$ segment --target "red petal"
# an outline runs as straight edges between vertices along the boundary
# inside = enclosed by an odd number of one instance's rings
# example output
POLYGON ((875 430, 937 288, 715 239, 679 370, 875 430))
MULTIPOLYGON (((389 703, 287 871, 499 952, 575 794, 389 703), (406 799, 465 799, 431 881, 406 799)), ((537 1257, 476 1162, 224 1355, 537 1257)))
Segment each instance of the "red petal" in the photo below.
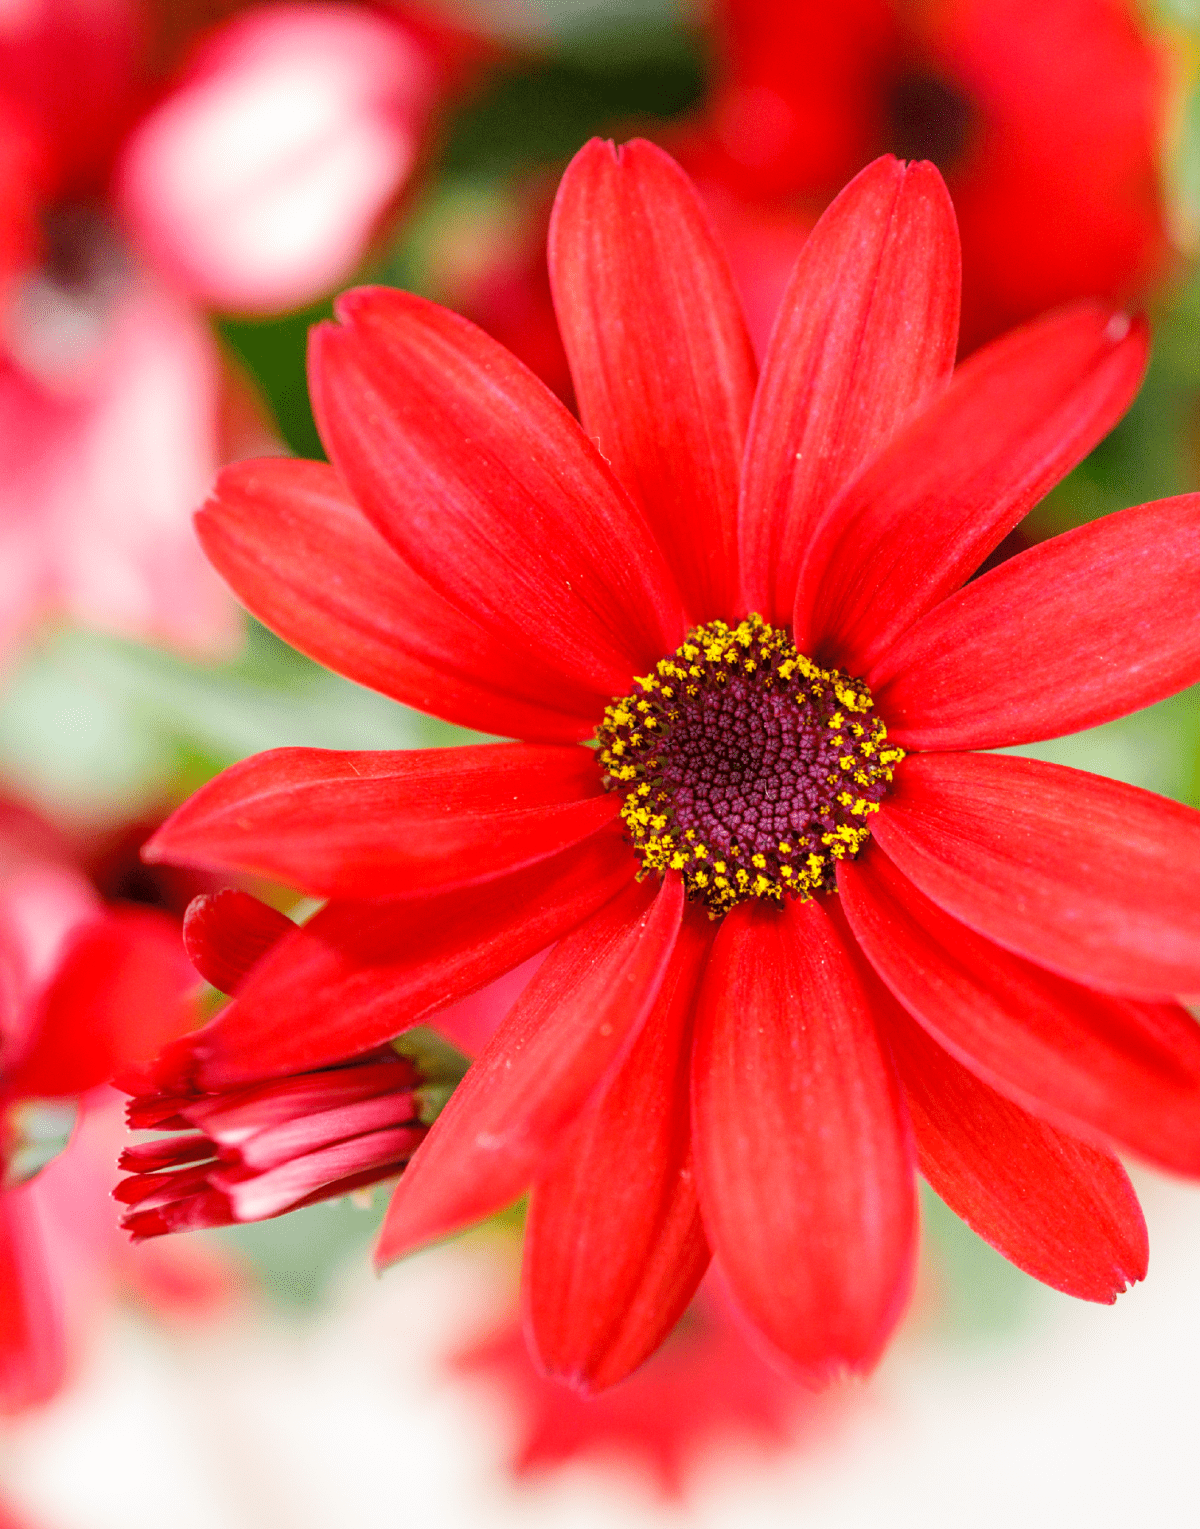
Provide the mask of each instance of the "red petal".
POLYGON ((946 1204, 1006 1258, 1042 1282, 1077 1298, 1110 1303, 1128 1286, 1144 1278, 1148 1259, 1148 1231, 1133 1187, 1117 1159, 1047 1125, 998 1094, 954 1060, 893 1004, 886 1028, 891 1051, 905 1088, 922 1173, 946 1204))
POLYGON ((650 883, 635 884, 557 946, 455 1091, 397 1188, 381 1232, 375 1260, 381 1267, 427 1241, 446 1234, 513 1201, 527 1187, 610 1068, 617 1064, 654 1004, 676 940, 684 904, 682 881, 672 874, 654 891, 650 883))
POLYGON ((466 320, 404 291, 364 288, 338 299, 339 325, 320 325, 312 334, 310 372, 314 407, 329 454, 364 511, 404 558, 457 608, 469 612, 496 640, 566 676, 569 682, 610 696, 628 691, 632 679, 681 642, 687 624, 678 592, 649 528, 574 419, 544 385, 497 343, 466 320))
POLYGON ((893 788, 872 825, 881 846, 920 890, 950 914, 1002 946, 1079 982, 1139 996, 1200 992, 1200 813, 1131 786, 1083 772, 1020 757, 978 754, 908 756, 900 765, 893 788))
POLYGON ((194 898, 186 910, 183 927, 183 942, 187 955, 202 978, 220 991, 229 994, 237 992, 253 967, 278 941, 295 927, 291 919, 247 893, 232 888, 194 898))
POLYGON ((868 677, 892 738, 906 748, 941 750, 996 747, 1056 736, 1099 724, 1151 704, 1200 680, 1200 495, 1187 495, 1120 512, 1061 535, 1005 562, 937 606, 893 646, 868 677))
POLYGON ((628 884, 637 866, 621 836, 613 830, 494 884, 409 901, 331 903, 280 942, 258 964, 233 1002, 189 1046, 198 1086, 216 1093, 233 1084, 327 1065, 379 1045, 520 964, 580 924, 628 884))
POLYGON ((555 304, 583 426, 651 523, 678 580, 693 621, 732 615, 738 600, 736 518, 741 462, 756 379, 756 363, 727 262, 689 179, 666 153, 642 139, 618 148, 594 139, 575 156, 560 185, 550 226, 548 253, 555 304))
POLYGON ((320 463, 268 458, 227 468, 196 518, 197 533, 210 560, 258 619, 304 653, 349 678, 424 711, 491 734, 568 742, 589 736, 610 694, 591 691, 561 668, 548 669, 493 638, 477 622, 451 605, 405 563, 366 519, 332 468, 320 463))
POLYGON ((425 1129, 416 1125, 395 1127, 331 1145, 305 1156, 286 1160, 264 1172, 239 1179, 238 1170, 216 1171, 209 1175, 212 1185, 227 1197, 236 1221, 252 1221, 264 1219, 343 1193, 363 1183, 378 1182, 399 1172, 423 1139, 425 1129))
POLYGON ((357 899, 420 895, 491 880, 550 856, 584 839, 619 815, 620 796, 604 792, 592 752, 576 746, 502 744, 388 752, 347 752, 300 748, 275 749, 230 767, 194 795, 159 829, 142 852, 145 859, 220 869, 232 867, 282 881, 321 896, 357 899))
POLYGON ((178 924, 162 912, 145 908, 119 907, 83 928, 71 938, 54 978, 41 999, 34 1046, 5 1083, 14 1095, 53 1097, 79 1093, 107 1081, 128 1064, 147 1059, 195 1024, 197 1015, 191 997, 197 983, 182 946, 178 924))
POLYGON ((689 1079, 693 1008, 715 928, 703 913, 685 919, 656 1004, 625 1060, 558 1146, 553 1166, 534 1186, 527 1219, 524 1264, 524 1296, 530 1340, 547 1372, 583 1390, 596 1391, 622 1380, 656 1349, 683 1312, 710 1259, 700 1220, 691 1150, 689 1079))
POLYGON ((1076 1134, 1120 1143, 1172 1170, 1200 1174, 1200 1027, 1181 1006, 1106 995, 1069 981, 1013 955, 965 927, 925 898, 875 845, 855 861, 838 866, 843 909, 864 952, 892 992, 946 1050, 991 1085, 1022 1106, 1076 1134))
POLYGON ((783 299, 761 377, 748 440, 739 529, 746 608, 784 626, 792 620, 799 567, 818 524, 837 492, 891 438, 902 419, 949 380, 957 344, 960 262, 954 212, 939 173, 927 163, 908 165, 886 156, 865 168, 826 210, 804 246, 783 299))
POLYGON ((1129 321, 1101 304, 1081 304, 1017 331, 976 354, 960 368, 947 392, 909 425, 844 492, 825 521, 804 565, 796 605, 796 642, 801 649, 865 675, 910 625, 963 583, 1031 507, 1109 432, 1131 403, 1145 370, 1149 338, 1144 320, 1129 321))
POLYGON ((746 902, 725 917, 706 971, 698 1014, 693 1071, 693 1100, 697 1171, 705 1231, 739 1301, 756 1326, 816 1381, 843 1369, 864 1370, 876 1360, 907 1299, 913 1271, 916 1225, 912 1153, 899 1086, 879 1042, 866 993, 838 934, 820 902, 790 903, 781 911, 746 902))

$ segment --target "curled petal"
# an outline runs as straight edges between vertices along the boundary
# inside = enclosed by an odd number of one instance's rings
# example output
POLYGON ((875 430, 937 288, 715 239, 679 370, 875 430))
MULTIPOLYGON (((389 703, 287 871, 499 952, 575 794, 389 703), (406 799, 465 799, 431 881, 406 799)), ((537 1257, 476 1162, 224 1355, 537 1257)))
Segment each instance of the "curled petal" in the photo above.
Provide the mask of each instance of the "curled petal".
POLYGON ((232 888, 194 898, 186 910, 183 927, 183 942, 186 953, 201 977, 221 992, 232 994, 238 990, 256 963, 285 935, 295 927, 291 919, 247 893, 232 888))

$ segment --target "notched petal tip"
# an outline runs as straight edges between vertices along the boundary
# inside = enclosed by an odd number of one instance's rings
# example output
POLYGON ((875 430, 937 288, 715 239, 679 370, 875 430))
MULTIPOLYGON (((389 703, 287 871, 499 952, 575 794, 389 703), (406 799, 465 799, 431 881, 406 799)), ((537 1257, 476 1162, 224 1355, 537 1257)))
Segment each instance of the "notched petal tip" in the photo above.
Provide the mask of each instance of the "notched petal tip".
POLYGON ((258 961, 296 926, 285 915, 242 890, 227 888, 212 894, 204 894, 193 899, 184 914, 183 941, 186 953, 199 974, 214 987, 227 994, 235 993, 258 961))

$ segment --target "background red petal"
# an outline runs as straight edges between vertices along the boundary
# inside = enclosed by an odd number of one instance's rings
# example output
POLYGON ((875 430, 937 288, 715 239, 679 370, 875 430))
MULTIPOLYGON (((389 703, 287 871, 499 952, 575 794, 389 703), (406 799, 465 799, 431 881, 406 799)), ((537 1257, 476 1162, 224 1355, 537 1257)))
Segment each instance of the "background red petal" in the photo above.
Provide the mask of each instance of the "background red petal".
POLYGON ((162 1047, 194 1026, 196 978, 184 951, 177 921, 149 907, 119 906, 77 931, 69 940, 56 971, 39 1003, 32 1046, 5 1084, 16 1095, 52 1097, 80 1093, 108 1080, 130 1063, 152 1058, 162 1047))

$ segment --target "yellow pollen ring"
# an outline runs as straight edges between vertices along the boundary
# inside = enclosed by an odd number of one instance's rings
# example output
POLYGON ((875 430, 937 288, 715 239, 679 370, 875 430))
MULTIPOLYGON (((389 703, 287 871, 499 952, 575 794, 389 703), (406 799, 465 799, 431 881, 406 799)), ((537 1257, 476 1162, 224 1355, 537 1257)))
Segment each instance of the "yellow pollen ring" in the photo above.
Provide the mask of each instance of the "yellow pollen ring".
POLYGON ((869 819, 876 812, 904 752, 890 744, 866 684, 838 670, 825 670, 796 650, 787 633, 752 615, 733 627, 717 620, 694 629, 676 652, 661 659, 651 674, 635 679, 635 693, 612 702, 597 733, 598 757, 608 788, 624 792, 622 817, 644 874, 680 871, 689 894, 717 917, 750 896, 780 903, 785 895, 803 899, 835 889, 836 862, 857 855, 870 836, 869 819), (753 829, 731 840, 720 812, 741 811, 753 829), (732 719, 732 730, 703 733, 713 715, 732 719), (776 825, 784 808, 791 814, 783 834, 760 827, 776 825), (703 832, 703 822, 716 827, 718 843, 703 832), (770 748, 754 753, 764 735, 770 748), (735 788, 718 783, 736 777, 735 788))

